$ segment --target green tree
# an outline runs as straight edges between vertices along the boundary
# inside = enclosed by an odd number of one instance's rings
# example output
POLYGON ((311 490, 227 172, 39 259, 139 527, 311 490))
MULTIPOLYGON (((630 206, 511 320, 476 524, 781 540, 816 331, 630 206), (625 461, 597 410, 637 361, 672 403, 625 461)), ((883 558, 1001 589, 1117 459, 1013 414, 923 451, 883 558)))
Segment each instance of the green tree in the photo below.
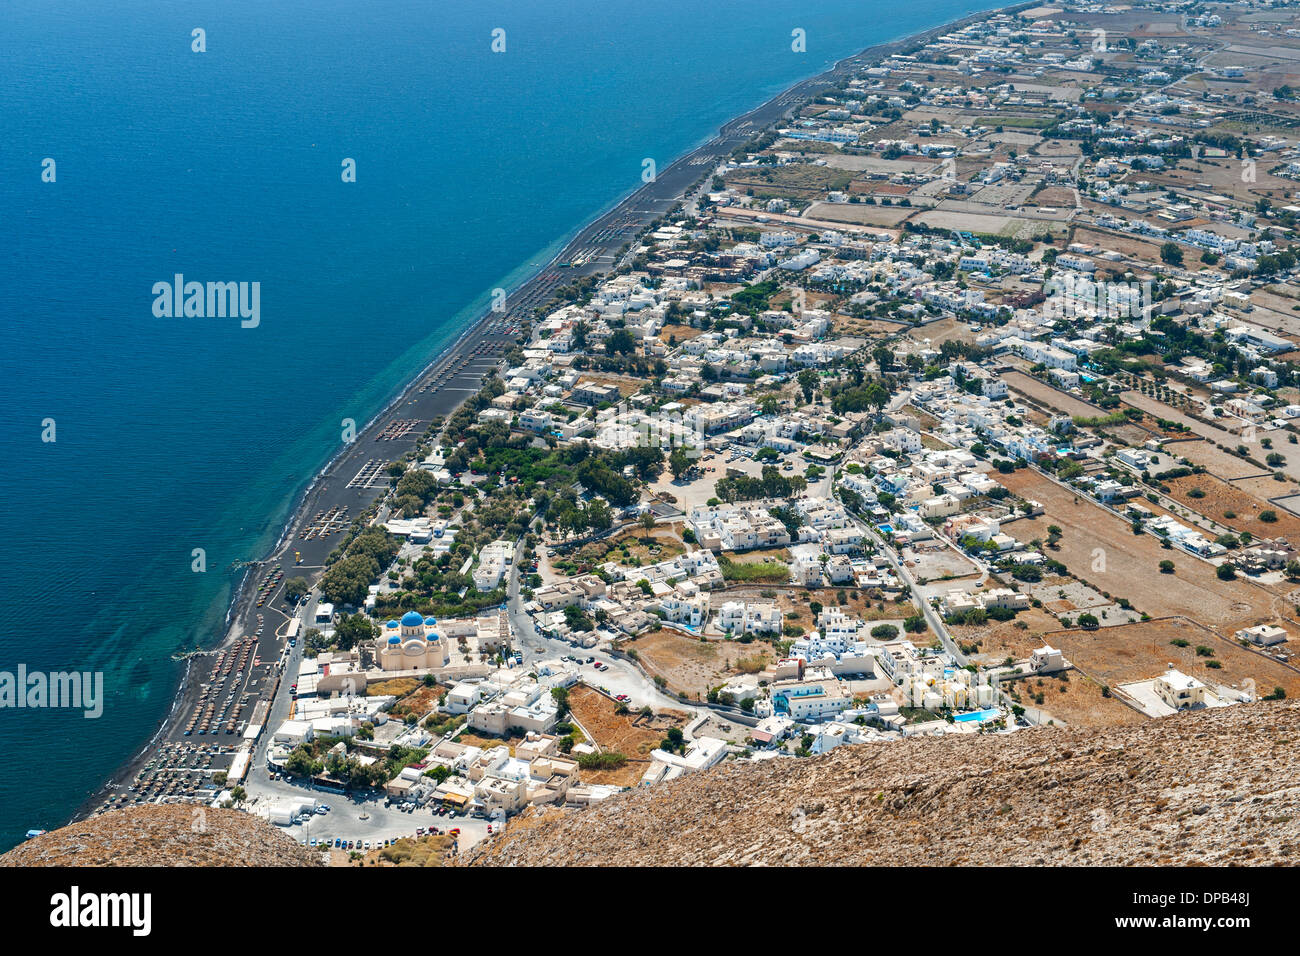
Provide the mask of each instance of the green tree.
POLYGON ((679 479, 690 470, 692 463, 691 459, 683 447, 676 447, 670 455, 668 462, 670 470, 674 477, 679 479))
POLYGON ((372 640, 377 636, 378 630, 377 626, 363 613, 358 612, 341 618, 336 626, 334 639, 340 650, 350 650, 358 645, 372 640))
POLYGON ((811 403, 814 391, 819 381, 818 373, 813 369, 807 368, 800 371, 797 376, 796 380, 803 394, 805 403, 811 403))

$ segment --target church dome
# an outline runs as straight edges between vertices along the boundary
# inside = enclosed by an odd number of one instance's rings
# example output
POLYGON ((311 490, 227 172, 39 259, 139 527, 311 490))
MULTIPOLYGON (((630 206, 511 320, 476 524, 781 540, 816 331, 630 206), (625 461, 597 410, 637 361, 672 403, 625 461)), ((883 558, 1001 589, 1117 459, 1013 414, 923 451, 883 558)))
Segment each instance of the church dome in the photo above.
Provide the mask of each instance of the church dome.
POLYGON ((405 627, 422 627, 424 624, 424 618, 418 611, 409 611, 401 618, 401 625, 405 627))

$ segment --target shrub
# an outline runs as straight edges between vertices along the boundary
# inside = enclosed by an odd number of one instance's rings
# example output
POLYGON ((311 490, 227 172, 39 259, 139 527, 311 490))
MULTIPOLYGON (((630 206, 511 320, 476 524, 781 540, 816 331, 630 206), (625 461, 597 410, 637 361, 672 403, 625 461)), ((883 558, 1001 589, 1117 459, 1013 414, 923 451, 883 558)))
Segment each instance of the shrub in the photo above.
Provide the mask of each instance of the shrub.
POLYGON ((593 770, 610 770, 622 768, 627 762, 626 756, 618 752, 603 752, 601 753, 585 753, 579 755, 578 762, 580 769, 593 770))

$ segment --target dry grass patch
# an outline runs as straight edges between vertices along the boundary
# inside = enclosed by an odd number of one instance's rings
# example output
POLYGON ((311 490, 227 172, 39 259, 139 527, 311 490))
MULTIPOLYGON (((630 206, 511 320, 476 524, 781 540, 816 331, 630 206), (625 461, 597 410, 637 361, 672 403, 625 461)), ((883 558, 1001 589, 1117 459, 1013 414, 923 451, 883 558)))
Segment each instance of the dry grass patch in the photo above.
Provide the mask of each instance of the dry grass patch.
MULTIPOLYGON (((1244 490, 1207 474, 1200 474, 1165 481, 1169 489, 1168 495, 1185 506, 1239 532, 1248 532, 1256 538, 1286 536, 1293 539, 1300 534, 1300 519, 1284 510, 1258 498, 1244 490), (1260 520, 1259 515, 1271 510, 1278 520, 1270 523, 1260 520)), ((1277 488, 1284 489, 1284 485, 1278 483, 1277 488)))
POLYGON ((650 752, 657 748, 671 727, 685 727, 687 715, 673 711, 662 712, 646 717, 637 709, 621 715, 617 704, 591 687, 577 685, 570 690, 568 701, 574 717, 592 736, 593 742, 606 752, 622 753, 628 760, 624 767, 608 770, 580 770, 582 782, 627 787, 635 786, 650 764, 650 752))
POLYGON ((1270 693, 1274 687, 1282 686, 1291 698, 1300 692, 1300 672, 1215 634, 1191 621, 1179 618, 1168 618, 1089 631, 1078 629, 1063 630, 1054 635, 1054 643, 1074 665, 1098 682, 1109 686, 1157 677, 1172 663, 1182 672, 1208 683, 1241 687, 1247 679, 1254 681, 1261 694, 1270 693), (1213 651, 1212 656, 1197 652, 1199 647, 1213 651))
POLYGON ((662 677, 670 693, 683 693, 691 699, 703 699, 711 689, 725 683, 742 672, 740 667, 752 668, 755 657, 760 659, 764 667, 776 658, 770 645, 757 642, 747 644, 736 641, 692 639, 668 630, 659 630, 638 637, 621 645, 624 650, 635 651, 641 667, 653 677, 662 677))
POLYGON ((1015 700, 1024 706, 1036 708, 1046 712, 1053 721, 1075 728, 1089 730, 1112 726, 1137 725, 1149 719, 1112 696, 1106 696, 1101 684, 1079 671, 1067 671, 1057 675, 1031 678, 1007 683, 1005 687, 1015 700))

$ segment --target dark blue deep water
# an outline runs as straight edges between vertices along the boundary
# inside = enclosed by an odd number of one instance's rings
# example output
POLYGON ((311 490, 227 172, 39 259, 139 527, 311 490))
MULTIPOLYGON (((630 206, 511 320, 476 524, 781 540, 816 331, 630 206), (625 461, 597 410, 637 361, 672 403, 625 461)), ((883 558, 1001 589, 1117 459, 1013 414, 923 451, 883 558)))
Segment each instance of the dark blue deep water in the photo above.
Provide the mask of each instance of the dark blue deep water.
POLYGON ((0 23, 0 668, 94 669, 105 673, 106 706, 98 721, 67 712, 0 710, 0 849, 14 844, 28 827, 56 827, 149 737, 167 711, 180 674, 171 653, 218 640, 233 582, 231 562, 258 557, 274 542, 295 496, 338 448, 341 418, 365 422, 430 358, 489 304, 490 290, 519 278, 589 219, 638 185, 644 156, 665 164, 709 137, 720 124, 850 53, 990 6, 977 0, 901 4, 877 0, 480 0, 6 0, 0 23), (196 280, 261 282, 261 326, 243 330, 236 319, 154 318, 151 288, 177 273, 196 280), (807 31, 808 53, 790 52, 791 29, 807 31), (357 160, 357 183, 339 180, 343 157, 357 160), (491 30, 506 29, 506 53, 490 52, 491 30), (194 548, 206 549, 207 573, 190 571, 194 548), (207 53, 191 52, 192 29, 205 29, 207 53), (56 160, 56 183, 40 181, 46 157, 56 160), (45 419, 54 420, 56 442, 41 441, 45 419))

